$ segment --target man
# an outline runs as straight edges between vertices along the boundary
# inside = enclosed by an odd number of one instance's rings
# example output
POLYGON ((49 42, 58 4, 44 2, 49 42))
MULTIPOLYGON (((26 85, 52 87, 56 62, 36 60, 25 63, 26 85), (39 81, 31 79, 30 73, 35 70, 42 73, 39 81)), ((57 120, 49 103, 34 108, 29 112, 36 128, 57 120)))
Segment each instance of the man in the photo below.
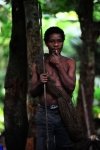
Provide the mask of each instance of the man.
POLYGON ((60 115, 59 108, 57 91, 62 91, 67 101, 67 92, 71 96, 75 86, 75 62, 73 59, 65 57, 61 55, 61 51, 63 47, 63 43, 65 39, 65 36, 63 30, 58 27, 51 27, 46 30, 44 37, 44 40, 47 47, 48 47, 49 53, 44 55, 44 72, 40 74, 38 70, 37 69, 37 65, 39 64, 33 64, 32 72, 33 74, 32 79, 30 85, 30 92, 33 97, 39 96, 39 106, 36 114, 37 136, 36 149, 39 150, 46 150, 44 149, 51 150, 72 150, 72 143, 66 130, 64 124, 60 115), (56 90, 53 90, 50 86, 49 82, 53 83, 56 90))

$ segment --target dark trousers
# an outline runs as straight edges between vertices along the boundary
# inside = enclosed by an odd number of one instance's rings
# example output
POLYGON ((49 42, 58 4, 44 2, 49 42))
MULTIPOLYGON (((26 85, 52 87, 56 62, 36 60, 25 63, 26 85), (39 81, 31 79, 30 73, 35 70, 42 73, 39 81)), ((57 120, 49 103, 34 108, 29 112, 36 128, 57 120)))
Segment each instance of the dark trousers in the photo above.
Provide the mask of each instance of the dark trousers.
POLYGON ((68 150, 72 150, 72 143, 70 139, 64 126, 59 113, 59 108, 53 109, 49 109, 51 108, 47 107, 47 120, 46 118, 45 111, 44 107, 40 106, 36 114, 36 123, 37 131, 36 146, 36 150, 68 150), (46 121, 49 124, 47 124, 48 126, 48 131, 46 127, 46 121), (48 137, 47 134, 47 130, 48 132, 48 137), (48 145, 48 149, 47 148, 48 145))

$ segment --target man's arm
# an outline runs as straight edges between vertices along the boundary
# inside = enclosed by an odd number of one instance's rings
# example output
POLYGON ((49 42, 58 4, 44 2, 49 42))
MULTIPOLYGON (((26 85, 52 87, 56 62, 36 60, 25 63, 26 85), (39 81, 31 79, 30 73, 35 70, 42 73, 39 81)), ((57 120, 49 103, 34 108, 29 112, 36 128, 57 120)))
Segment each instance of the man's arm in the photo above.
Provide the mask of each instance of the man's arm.
POLYGON ((62 85, 65 89, 65 91, 67 90, 71 92, 72 93, 73 89, 74 91, 75 85, 76 75, 75 77, 76 65, 75 60, 71 59, 67 59, 67 57, 62 63, 61 58, 62 57, 58 54, 53 54, 50 59, 50 62, 55 65, 56 69, 57 67, 58 74, 62 83, 62 85), (66 67, 63 66, 67 65, 66 66, 66 67))
POLYGON ((63 64, 60 63, 60 64, 56 66, 59 74, 59 76, 61 80, 62 84, 65 88, 65 90, 69 90, 71 92, 74 90, 75 86, 76 77, 75 73, 76 69, 76 64, 74 60, 72 59, 68 59, 70 60, 66 60, 66 67, 69 69, 67 71, 64 69, 63 64))

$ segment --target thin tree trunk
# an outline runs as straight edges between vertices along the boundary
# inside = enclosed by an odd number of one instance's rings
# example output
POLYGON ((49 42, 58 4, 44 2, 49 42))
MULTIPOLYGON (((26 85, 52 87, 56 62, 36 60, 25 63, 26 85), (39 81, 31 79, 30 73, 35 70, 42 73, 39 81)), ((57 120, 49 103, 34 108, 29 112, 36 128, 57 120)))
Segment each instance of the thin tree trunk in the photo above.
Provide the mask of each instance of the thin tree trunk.
MULTIPOLYGON (((42 57, 39 57, 42 49, 41 48, 41 16, 40 8, 39 4, 37 0, 28 0, 24 2, 25 15, 26 27, 27 46, 27 52, 28 68, 28 85, 29 87, 29 83, 32 76, 32 64, 35 62, 40 63, 42 57)), ((36 140, 36 129, 34 121, 34 118, 36 110, 37 102, 39 100, 35 99, 34 99, 28 94, 28 111, 29 127, 28 137, 26 150, 35 150, 36 140)))
POLYGON ((23 1, 19 0, 12 0, 12 32, 10 44, 9 60, 8 65, 5 81, 5 90, 4 109, 4 114, 5 134, 5 139, 7 150, 25 150, 26 140, 27 138, 28 126, 27 111, 26 106, 27 86, 27 59, 26 44, 25 27, 24 14, 23 1))
POLYGON ((91 134, 93 134, 95 131, 93 121, 92 107, 93 103, 93 99, 94 95, 93 96, 94 91, 94 87, 95 71, 95 58, 96 42, 98 35, 98 30, 96 30, 96 27, 94 22, 93 21, 93 15, 92 17, 93 9, 93 0, 83 0, 85 1, 80 0, 78 11, 78 14, 81 28, 82 34, 81 38, 82 38, 83 43, 82 48, 80 54, 81 52, 80 59, 80 76, 79 85, 78 102, 78 107, 80 115, 81 113, 82 122, 84 130, 84 132, 91 134), (85 97, 86 102, 86 106, 85 109, 87 109, 87 117, 85 114, 83 103, 85 97), (87 128, 86 121, 88 118, 88 127, 90 128, 87 128), (82 92, 82 86, 84 90, 82 92), (88 129, 89 131, 89 132, 87 131, 88 129), (84 92, 83 94, 81 93, 84 92), (83 95, 84 93, 84 96, 83 95))

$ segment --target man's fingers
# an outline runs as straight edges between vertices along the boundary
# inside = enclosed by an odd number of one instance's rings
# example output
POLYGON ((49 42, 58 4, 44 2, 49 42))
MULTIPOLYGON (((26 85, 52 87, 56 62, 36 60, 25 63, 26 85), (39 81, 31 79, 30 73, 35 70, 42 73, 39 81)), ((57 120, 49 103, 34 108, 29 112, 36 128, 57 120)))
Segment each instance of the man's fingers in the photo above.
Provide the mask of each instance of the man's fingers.
POLYGON ((46 83, 48 80, 48 73, 44 73, 40 75, 40 78, 41 82, 46 83))

